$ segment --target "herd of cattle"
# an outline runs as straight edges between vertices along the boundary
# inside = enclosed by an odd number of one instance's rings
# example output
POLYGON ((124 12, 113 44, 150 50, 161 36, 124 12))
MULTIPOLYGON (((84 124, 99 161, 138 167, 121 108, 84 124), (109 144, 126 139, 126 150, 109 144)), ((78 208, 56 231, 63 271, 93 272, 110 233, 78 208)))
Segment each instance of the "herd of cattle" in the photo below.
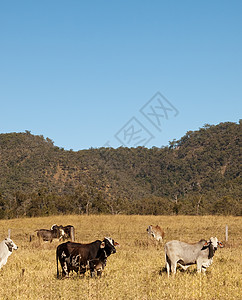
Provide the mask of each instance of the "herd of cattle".
MULTIPOLYGON (((53 225, 52 225, 50 230, 46 229, 42 229, 36 230, 37 234, 37 237, 39 238, 39 242, 40 240, 52 242, 54 239, 58 239, 59 241, 69 239, 72 241, 76 240, 75 239, 75 231, 74 226, 70 225, 64 226, 61 225, 59 226, 55 224, 53 225)), ((30 235, 30 241, 32 241, 33 235, 30 235)))
MULTIPOLYGON (((96 273, 100 277, 106 265, 108 257, 112 254, 116 253, 116 248, 119 244, 109 237, 105 237, 102 241, 98 240, 88 244, 84 244, 75 242, 75 231, 74 226, 71 225, 65 226, 53 224, 50 230, 44 229, 36 230, 38 239, 40 240, 52 242, 55 238, 61 241, 69 240, 68 241, 58 245, 56 251, 57 275, 57 279, 59 276, 58 262, 59 262, 62 270, 62 278, 69 277, 71 270, 83 275, 88 269, 92 278, 96 273)), ((166 268, 168 277, 171 271, 175 275, 177 266, 178 265, 185 270, 191 265, 196 264, 197 266, 197 272, 205 272, 207 267, 209 267, 212 263, 214 254, 218 247, 223 247, 223 245, 216 237, 212 237, 207 241, 203 239, 194 244, 190 244, 176 240, 173 240, 166 243, 164 247, 165 251, 165 256, 166 268)), ((17 250, 18 248, 10 238, 10 230, 8 236, 8 237, 0 243, 0 268, 7 263, 8 257, 12 254, 13 250, 17 250)), ((162 242, 164 237, 164 232, 158 225, 156 226, 149 225, 147 229, 148 236, 153 238, 159 242, 162 242)), ((30 240, 31 242, 33 237, 31 234, 30 240)))

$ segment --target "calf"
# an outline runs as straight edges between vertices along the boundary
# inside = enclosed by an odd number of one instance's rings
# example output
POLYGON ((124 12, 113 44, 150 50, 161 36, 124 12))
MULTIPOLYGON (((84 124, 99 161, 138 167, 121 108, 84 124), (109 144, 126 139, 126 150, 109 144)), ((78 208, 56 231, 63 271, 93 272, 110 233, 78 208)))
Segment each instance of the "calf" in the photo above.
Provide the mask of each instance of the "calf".
POLYGON ((151 236, 159 242, 163 242, 162 241, 164 237, 164 233, 163 229, 159 226, 158 225, 154 226, 153 225, 149 225, 147 229, 148 235, 149 236, 151 236))
POLYGON ((14 242, 9 237, 5 239, 0 243, 0 268, 1 270, 2 266, 6 264, 7 262, 8 257, 11 255, 13 250, 17 250, 18 248, 14 242))
POLYGON ((101 275, 102 271, 106 265, 107 257, 116 252, 115 246, 119 244, 112 239, 106 237, 103 241, 97 240, 89 244, 84 244, 71 242, 67 242, 59 245, 56 250, 57 272, 57 278, 59 278, 58 262, 59 260, 62 270, 62 274, 65 278, 69 276, 70 271, 74 271, 83 274, 89 269, 92 277, 96 270, 98 275, 101 275))
POLYGON ((91 277, 93 277, 95 273, 94 269, 95 270, 97 271, 97 276, 101 276, 103 270, 106 265, 107 259, 107 254, 105 250, 103 248, 100 252, 100 257, 98 258, 93 259, 88 261, 88 269, 90 269, 91 277))
POLYGON ((217 237, 211 237, 209 241, 204 240, 198 241, 200 242, 194 244, 190 244, 175 240, 169 242, 165 244, 165 254, 166 266, 168 277, 170 272, 170 271, 175 274, 176 270, 177 264, 181 266, 185 270, 190 266, 197 263, 197 272, 205 272, 207 267, 209 267, 212 263, 214 254, 218 246, 223 247, 222 243, 218 241, 217 237))

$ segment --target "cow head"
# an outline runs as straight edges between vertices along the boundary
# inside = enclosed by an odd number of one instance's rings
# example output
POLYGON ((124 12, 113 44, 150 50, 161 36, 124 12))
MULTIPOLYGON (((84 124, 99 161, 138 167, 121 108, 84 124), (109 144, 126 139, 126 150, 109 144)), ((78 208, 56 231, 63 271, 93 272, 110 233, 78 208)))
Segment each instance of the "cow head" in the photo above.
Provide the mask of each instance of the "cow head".
POLYGON ((149 225, 147 229, 148 235, 154 237, 155 237, 154 230, 153 229, 153 225, 149 225))
POLYGON ((64 229, 60 228, 59 229, 60 239, 66 236, 64 229))
POLYGON ((211 237, 208 242, 207 240, 206 243, 205 241, 203 248, 207 248, 208 246, 209 250, 209 254, 208 257, 209 259, 213 257, 215 252, 219 246, 221 249, 223 246, 223 244, 219 241, 218 240, 216 237, 211 237))
POLYGON ((113 239, 109 237, 105 237, 100 247, 101 248, 102 248, 106 251, 107 255, 108 256, 112 254, 116 253, 116 251, 115 246, 119 245, 118 243, 113 240, 113 239))
POLYGON ((51 227, 51 230, 57 229, 59 226, 57 224, 53 224, 51 227))
POLYGON ((57 237, 60 239, 64 238, 66 235, 65 233, 62 225, 58 226, 57 224, 53 224, 51 227, 51 230, 57 233, 57 237))
POLYGON ((150 224, 146 230, 149 234, 151 234, 152 228, 154 226, 151 225, 150 224))
POLYGON ((6 238, 4 241, 5 243, 8 248, 9 252, 12 252, 13 250, 17 250, 18 248, 16 244, 9 238, 6 238))

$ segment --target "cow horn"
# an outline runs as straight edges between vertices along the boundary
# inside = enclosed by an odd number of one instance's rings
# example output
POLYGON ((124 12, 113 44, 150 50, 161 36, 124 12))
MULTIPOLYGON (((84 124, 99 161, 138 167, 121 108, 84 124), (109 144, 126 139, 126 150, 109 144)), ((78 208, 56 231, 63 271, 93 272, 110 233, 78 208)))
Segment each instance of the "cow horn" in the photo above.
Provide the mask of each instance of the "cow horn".
POLYGON ((8 238, 10 238, 11 233, 11 229, 8 229, 8 238))

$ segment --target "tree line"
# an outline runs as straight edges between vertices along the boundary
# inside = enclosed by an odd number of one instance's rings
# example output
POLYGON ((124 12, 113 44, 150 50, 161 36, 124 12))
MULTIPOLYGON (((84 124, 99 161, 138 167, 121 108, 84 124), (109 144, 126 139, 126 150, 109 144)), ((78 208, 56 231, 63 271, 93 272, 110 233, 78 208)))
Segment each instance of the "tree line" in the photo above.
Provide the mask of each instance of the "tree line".
POLYGON ((92 213, 115 214, 196 214, 200 215, 209 214, 222 214, 241 215, 242 210, 241 203, 240 151, 241 146, 241 120, 237 123, 229 122, 213 125, 205 125, 197 131, 189 131, 181 139, 171 141, 167 147, 154 147, 150 149, 143 147, 131 148, 121 147, 117 149, 109 148, 103 148, 74 151, 68 151, 54 145, 52 140, 43 136, 33 135, 29 132, 0 134, 0 218, 12 218, 26 216, 40 216, 56 214, 88 214, 92 213))

